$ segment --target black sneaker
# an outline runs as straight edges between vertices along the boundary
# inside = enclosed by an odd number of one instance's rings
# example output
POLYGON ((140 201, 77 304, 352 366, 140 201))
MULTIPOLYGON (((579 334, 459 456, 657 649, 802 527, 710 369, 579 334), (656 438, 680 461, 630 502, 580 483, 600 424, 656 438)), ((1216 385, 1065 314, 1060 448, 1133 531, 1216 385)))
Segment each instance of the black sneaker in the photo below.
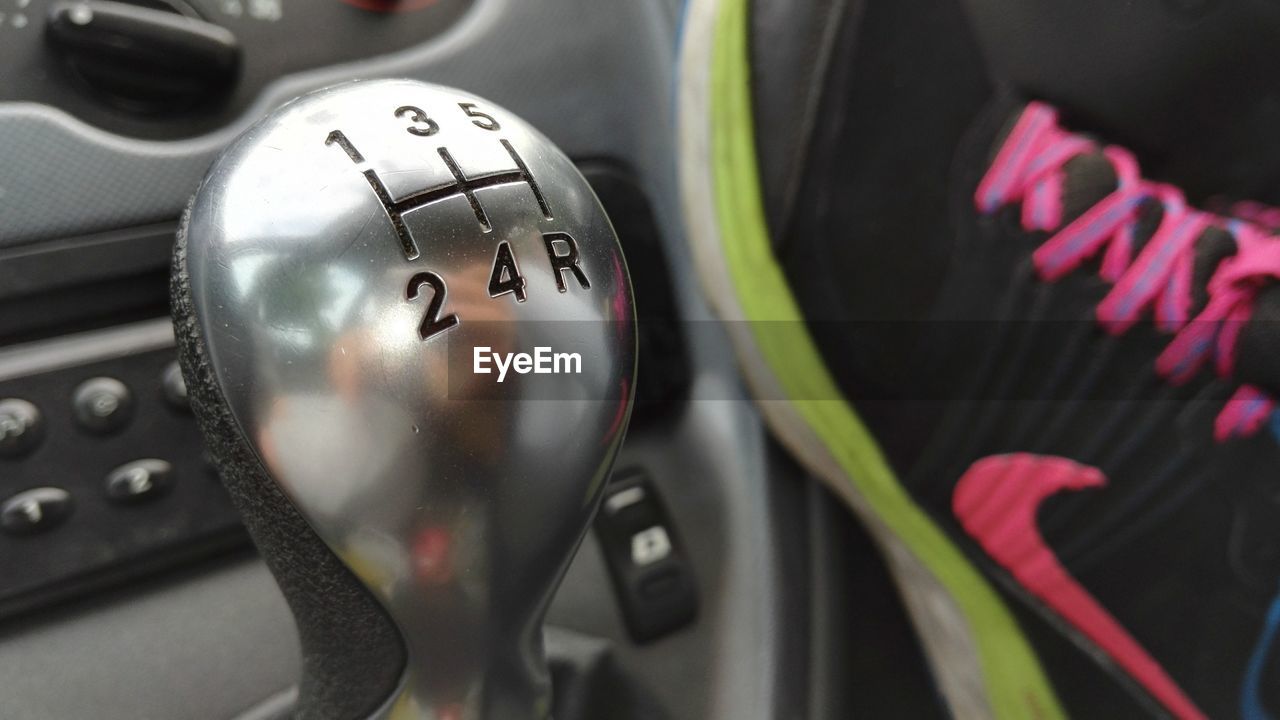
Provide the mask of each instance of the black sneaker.
POLYGON ((856 3, 857 22, 810 25, 807 46, 790 61, 826 64, 825 86, 791 85, 790 114, 753 105, 752 89, 776 79, 751 64, 747 0, 696 0, 686 17, 681 80, 681 179, 688 229, 707 294, 728 327, 762 411, 779 437, 857 511, 884 547, 942 690, 957 717, 1233 716, 1259 720, 1280 713, 1280 481, 1280 427, 1274 399, 1280 388, 1280 243, 1266 226, 1275 211, 1254 204, 1215 214, 1192 207, 1176 186, 1144 178, 1133 153, 1083 132, 1051 106, 992 90, 960 10, 942 2, 925 13, 905 2, 856 3), (769 156, 775 142, 809 150, 801 168, 769 156), (759 167, 771 168, 763 189, 759 167))

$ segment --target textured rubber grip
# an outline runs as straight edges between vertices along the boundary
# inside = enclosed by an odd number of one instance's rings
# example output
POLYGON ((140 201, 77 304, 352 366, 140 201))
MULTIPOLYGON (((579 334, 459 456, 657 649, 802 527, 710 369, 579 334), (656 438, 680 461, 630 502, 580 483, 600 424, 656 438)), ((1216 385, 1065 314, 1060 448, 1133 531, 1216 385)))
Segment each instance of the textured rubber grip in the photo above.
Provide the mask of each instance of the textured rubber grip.
POLYGON ((171 310, 181 367, 194 413, 222 479, 267 565, 275 577, 293 613, 301 641, 302 667, 296 718, 366 718, 381 707, 397 690, 407 657, 399 631, 376 599, 316 534, 267 473, 229 410, 210 363, 193 305, 186 264, 188 205, 177 234, 171 269, 171 310))

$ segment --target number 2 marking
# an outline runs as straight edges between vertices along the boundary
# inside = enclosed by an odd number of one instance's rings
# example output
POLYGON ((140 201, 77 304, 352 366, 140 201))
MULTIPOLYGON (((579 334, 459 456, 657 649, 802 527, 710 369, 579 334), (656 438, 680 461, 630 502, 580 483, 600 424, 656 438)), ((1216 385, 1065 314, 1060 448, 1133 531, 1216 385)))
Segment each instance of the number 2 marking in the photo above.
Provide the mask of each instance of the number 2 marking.
POLYGON ((447 296, 447 289, 444 281, 438 274, 428 271, 416 273, 409 281, 406 292, 406 298, 411 301, 418 298, 424 286, 430 286, 434 292, 418 331, 420 339, 425 341, 458 325, 460 321, 457 315, 453 313, 441 318, 440 314, 447 296))

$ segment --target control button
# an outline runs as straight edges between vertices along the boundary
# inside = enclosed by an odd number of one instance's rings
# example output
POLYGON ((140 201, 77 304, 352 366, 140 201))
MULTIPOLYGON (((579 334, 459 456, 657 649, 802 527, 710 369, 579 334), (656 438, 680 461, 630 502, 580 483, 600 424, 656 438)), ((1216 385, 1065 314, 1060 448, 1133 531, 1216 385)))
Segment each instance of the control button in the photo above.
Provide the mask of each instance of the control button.
POLYGON ((647 600, 654 600, 680 590, 682 579, 680 573, 667 571, 659 571, 645 577, 640 583, 640 595, 647 600))
POLYGON ((607 495, 603 503, 605 512, 611 516, 617 514, 626 508, 646 500, 645 486, 635 485, 619 489, 607 495))
POLYGON ((127 387, 120 381, 110 377, 96 377, 81 383, 73 392, 73 410, 77 421, 83 428, 96 433, 107 433, 124 426, 130 417, 132 409, 132 397, 127 387))
POLYGON ((26 454, 37 446, 43 435, 44 425, 42 416, 37 407, 28 401, 14 398, 0 400, 0 457, 14 458, 26 454))
POLYGON ((52 487, 39 487, 19 493, 4 501, 0 508, 0 526, 7 532, 15 535, 30 534, 47 530, 59 523, 70 513, 72 503, 70 495, 63 489, 52 487))
POLYGON ((124 503, 133 503, 151 500, 163 494, 172 484, 173 470, 171 464, 161 459, 149 458, 128 463, 117 468, 109 473, 105 481, 106 494, 111 500, 124 503))
POLYGON ((163 371, 161 380, 163 392, 168 403, 176 409, 188 410, 190 406, 186 385, 177 361, 172 361, 163 371))
POLYGON ((671 552, 671 542, 665 528, 661 526, 653 526, 632 536, 631 543, 632 562, 638 566, 646 566, 667 558, 671 552))
POLYGON ((636 642, 645 642, 670 633, 691 622, 697 614, 697 597, 692 571, 682 552, 670 518, 648 475, 635 470, 618 474, 606 488, 601 511, 595 520, 595 528, 628 631, 636 642))

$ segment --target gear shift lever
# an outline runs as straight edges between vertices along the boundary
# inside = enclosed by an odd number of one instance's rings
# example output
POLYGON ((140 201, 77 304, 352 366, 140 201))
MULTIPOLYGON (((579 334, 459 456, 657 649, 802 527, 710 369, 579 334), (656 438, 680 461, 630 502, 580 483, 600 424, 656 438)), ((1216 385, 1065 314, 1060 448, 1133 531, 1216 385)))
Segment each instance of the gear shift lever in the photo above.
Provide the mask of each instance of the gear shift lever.
POLYGON ((304 653, 298 712, 303 717, 423 717, 441 720, 546 718, 550 684, 540 636, 544 611, 589 523, 628 422, 634 381, 636 337, 629 277, 612 226, 585 180, 558 148, 511 113, 466 93, 413 81, 369 81, 328 88, 289 103, 249 130, 214 163, 185 216, 173 258, 172 303, 181 361, 191 401, 226 484, 296 616, 304 653))

